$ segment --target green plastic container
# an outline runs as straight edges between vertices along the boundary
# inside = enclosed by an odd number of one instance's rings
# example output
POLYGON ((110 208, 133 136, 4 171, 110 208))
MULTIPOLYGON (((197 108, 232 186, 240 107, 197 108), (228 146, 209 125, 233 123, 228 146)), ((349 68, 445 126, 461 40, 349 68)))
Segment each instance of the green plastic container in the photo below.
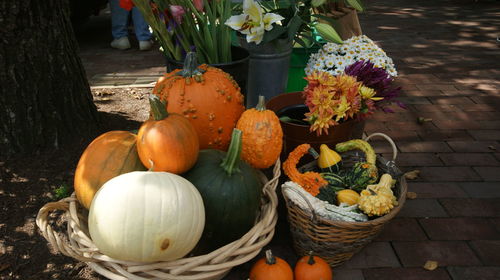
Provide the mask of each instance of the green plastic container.
POLYGON ((286 92, 294 92, 303 90, 307 83, 305 79, 304 79, 306 75, 304 70, 311 54, 318 50, 299 48, 294 48, 291 55, 290 66, 288 74, 288 81, 287 85, 286 92))

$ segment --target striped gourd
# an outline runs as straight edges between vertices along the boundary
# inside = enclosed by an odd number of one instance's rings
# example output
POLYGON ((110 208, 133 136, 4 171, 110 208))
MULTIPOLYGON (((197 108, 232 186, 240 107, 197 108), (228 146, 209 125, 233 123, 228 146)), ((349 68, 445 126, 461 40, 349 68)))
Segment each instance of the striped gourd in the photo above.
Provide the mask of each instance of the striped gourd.
POLYGON ((344 182, 344 178, 340 175, 335 173, 327 172, 323 172, 325 173, 320 173, 321 177, 327 181, 328 185, 320 189, 318 194, 316 197, 322 200, 327 201, 331 204, 337 204, 337 192, 342 190, 346 188, 346 186, 344 182))

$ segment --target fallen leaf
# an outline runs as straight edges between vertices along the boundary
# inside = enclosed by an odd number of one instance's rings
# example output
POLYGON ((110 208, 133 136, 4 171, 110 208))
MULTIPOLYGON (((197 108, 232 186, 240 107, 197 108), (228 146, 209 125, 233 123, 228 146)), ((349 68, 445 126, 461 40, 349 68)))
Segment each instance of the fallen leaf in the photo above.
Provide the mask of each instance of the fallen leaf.
POLYGON ((417 193, 413 192, 407 192, 407 198, 409 199, 413 199, 417 198, 417 193))
POLYGON ((404 175, 406 179, 413 180, 419 177, 420 171, 421 170, 415 170, 407 172, 404 175))
POLYGON ((438 262, 436 261, 430 261, 430 260, 426 262, 423 268, 430 271, 435 270, 438 266, 438 262))
POLYGON ((492 146, 488 146, 489 149, 492 150, 497 150, 496 147, 492 146))
POLYGON ((417 123, 421 125, 425 123, 425 122, 429 122, 433 120, 429 118, 419 117, 417 119, 417 123))

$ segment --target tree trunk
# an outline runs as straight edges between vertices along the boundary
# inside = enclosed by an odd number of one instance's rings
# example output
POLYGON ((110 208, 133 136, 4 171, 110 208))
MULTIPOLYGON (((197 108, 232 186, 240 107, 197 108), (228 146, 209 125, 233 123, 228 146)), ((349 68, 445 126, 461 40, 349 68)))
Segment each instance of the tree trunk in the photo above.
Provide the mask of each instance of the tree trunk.
POLYGON ((77 137, 87 135, 95 130, 98 116, 82 64, 77 52, 77 44, 69 18, 68 0, 31 0, 23 1, 7 0, 0 3, 0 156, 10 155, 16 153, 31 153, 41 149, 56 147, 69 143, 77 137))

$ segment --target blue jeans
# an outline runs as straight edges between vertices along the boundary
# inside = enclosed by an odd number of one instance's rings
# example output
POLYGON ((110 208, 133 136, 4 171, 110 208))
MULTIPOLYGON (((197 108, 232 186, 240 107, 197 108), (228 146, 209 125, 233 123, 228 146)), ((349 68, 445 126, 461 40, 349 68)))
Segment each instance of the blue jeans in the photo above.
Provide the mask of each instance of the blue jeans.
POLYGON ((139 41, 146 41, 151 39, 152 35, 149 30, 149 27, 139 10, 135 7, 130 11, 125 10, 119 6, 119 0, 109 0, 110 4, 111 15, 112 35, 114 39, 117 39, 128 36, 128 24, 129 14, 132 13, 132 20, 136 36, 139 41))

